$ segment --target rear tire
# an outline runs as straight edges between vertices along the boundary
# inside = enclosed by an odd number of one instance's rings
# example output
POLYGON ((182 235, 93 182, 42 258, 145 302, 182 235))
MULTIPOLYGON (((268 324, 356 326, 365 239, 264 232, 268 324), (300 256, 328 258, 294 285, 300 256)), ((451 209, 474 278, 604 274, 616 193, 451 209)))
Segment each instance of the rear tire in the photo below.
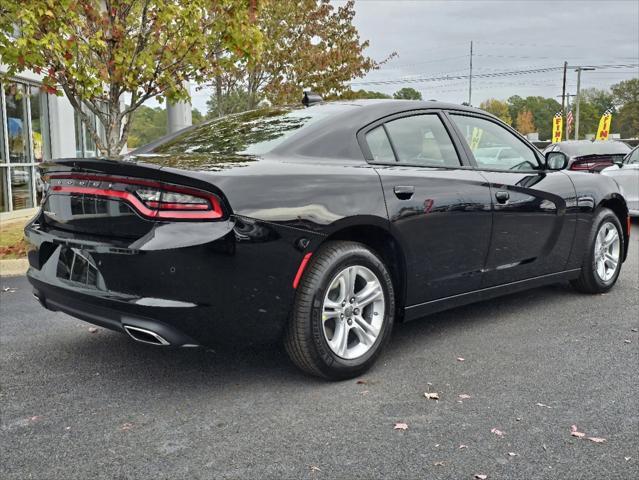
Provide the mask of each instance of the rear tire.
POLYGON ((312 257, 298 287, 292 314, 284 338, 284 346, 292 361, 302 370, 313 375, 335 380, 351 378, 361 374, 372 366, 390 337, 394 320, 395 306, 393 283, 389 272, 381 259, 364 244, 348 241, 332 241, 321 247, 312 257))
POLYGON ((572 286, 580 292, 594 294, 607 292, 613 287, 618 278, 625 249, 623 232, 620 221, 610 209, 602 208, 595 216, 588 239, 580 275, 578 279, 571 281, 572 286))

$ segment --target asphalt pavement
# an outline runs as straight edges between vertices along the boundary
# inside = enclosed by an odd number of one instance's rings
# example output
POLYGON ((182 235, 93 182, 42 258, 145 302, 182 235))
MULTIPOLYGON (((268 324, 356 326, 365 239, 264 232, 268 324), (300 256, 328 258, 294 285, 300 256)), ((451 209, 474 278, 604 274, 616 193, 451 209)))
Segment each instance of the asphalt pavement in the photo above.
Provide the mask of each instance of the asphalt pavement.
POLYGON ((639 477, 639 227, 636 221, 632 230, 631 251, 616 287, 608 294, 592 296, 575 293, 566 285, 545 287, 441 313, 397 327, 393 339, 377 365, 359 380, 331 383, 305 376, 293 367, 279 346, 218 351, 162 349, 135 344, 123 335, 87 324, 60 313, 47 312, 35 302, 25 277, 0 278, 0 436, 0 479, 206 479, 213 478, 334 479, 379 478, 470 479, 483 474, 489 479, 629 479, 639 477), (439 400, 425 398, 424 392, 437 393, 439 400), (571 425, 584 437, 571 436, 571 425), (394 428, 397 423, 407 425, 405 430, 394 428))

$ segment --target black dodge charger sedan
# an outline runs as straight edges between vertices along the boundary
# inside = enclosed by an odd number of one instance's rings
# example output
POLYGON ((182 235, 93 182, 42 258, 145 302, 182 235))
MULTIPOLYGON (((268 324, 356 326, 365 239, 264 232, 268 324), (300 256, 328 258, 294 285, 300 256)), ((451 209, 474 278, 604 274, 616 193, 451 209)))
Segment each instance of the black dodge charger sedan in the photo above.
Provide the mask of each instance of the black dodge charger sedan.
POLYGON ((189 128, 140 149, 119 161, 100 159, 61 159, 42 165, 46 191, 41 211, 24 229, 30 246, 28 277, 42 306, 127 334, 134 340, 149 344, 186 347, 235 342, 268 342, 282 339, 293 362, 310 374, 336 379, 356 376, 371 366, 390 337, 393 324, 452 307, 546 284, 569 281, 581 292, 602 293, 614 286, 627 253, 629 229, 627 205, 616 183, 608 177, 564 170, 568 158, 560 152, 541 153, 511 128, 483 111, 435 102, 381 100, 318 104, 307 107, 266 108, 234 115, 189 128))

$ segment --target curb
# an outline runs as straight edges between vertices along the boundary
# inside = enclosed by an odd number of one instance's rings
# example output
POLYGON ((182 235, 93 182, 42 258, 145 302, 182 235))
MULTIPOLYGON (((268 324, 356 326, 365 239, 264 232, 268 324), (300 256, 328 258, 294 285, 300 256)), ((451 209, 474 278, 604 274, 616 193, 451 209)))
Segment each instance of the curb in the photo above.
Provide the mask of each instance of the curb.
POLYGON ((22 258, 20 259, 12 259, 0 260, 0 277, 8 277, 21 276, 25 275, 29 265, 27 258, 22 258))

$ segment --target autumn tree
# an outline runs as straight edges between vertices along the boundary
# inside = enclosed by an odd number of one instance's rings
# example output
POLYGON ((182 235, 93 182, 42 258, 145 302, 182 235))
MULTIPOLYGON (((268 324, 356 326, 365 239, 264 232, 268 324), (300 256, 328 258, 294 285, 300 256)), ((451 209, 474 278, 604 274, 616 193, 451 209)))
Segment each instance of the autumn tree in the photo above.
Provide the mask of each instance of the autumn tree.
POLYGON ((388 99, 392 98, 391 96, 382 92, 376 91, 369 91, 362 89, 354 91, 349 89, 337 95, 326 97, 329 99, 344 100, 367 99, 388 99))
POLYGON ((493 98, 481 102, 479 108, 486 111, 499 118, 506 123, 510 125, 512 124, 512 119, 510 115, 508 103, 493 98))
POLYGON ((533 114, 528 110, 522 110, 518 115, 516 119, 516 127, 519 132, 524 135, 535 132, 536 130, 535 124, 533 118, 533 114))
POLYGON ((409 87, 404 87, 394 93, 393 96, 394 99, 417 100, 422 100, 422 96, 420 92, 413 88, 409 87))
MULTIPOLYGON (((274 104, 299 102, 303 89, 308 88, 325 97, 338 95, 349 90, 348 81, 363 76, 371 70, 378 68, 380 63, 365 55, 369 42, 361 40, 353 21, 355 13, 354 2, 350 0, 337 8, 327 0, 279 0, 262 3, 256 23, 263 36, 262 54, 259 58, 237 63, 235 69, 217 78, 214 85, 216 98, 237 96, 247 93, 248 99, 245 109, 254 108, 262 97, 274 104)), ((218 115, 229 112, 225 109, 229 104, 224 100, 213 100, 218 106, 218 115)))
POLYGON ((146 101, 155 97, 159 100, 179 101, 190 98, 185 86, 186 81, 204 82, 240 60, 253 59, 260 45, 261 34, 254 24, 257 0, 3 0, 0 9, 0 57, 7 68, 6 76, 13 76, 27 69, 44 75, 43 86, 49 93, 65 94, 84 123, 101 152, 110 157, 117 156, 125 145, 130 131, 132 114, 146 101), (106 134, 106 141, 102 140, 95 126, 88 120, 87 110, 96 115, 106 134))

